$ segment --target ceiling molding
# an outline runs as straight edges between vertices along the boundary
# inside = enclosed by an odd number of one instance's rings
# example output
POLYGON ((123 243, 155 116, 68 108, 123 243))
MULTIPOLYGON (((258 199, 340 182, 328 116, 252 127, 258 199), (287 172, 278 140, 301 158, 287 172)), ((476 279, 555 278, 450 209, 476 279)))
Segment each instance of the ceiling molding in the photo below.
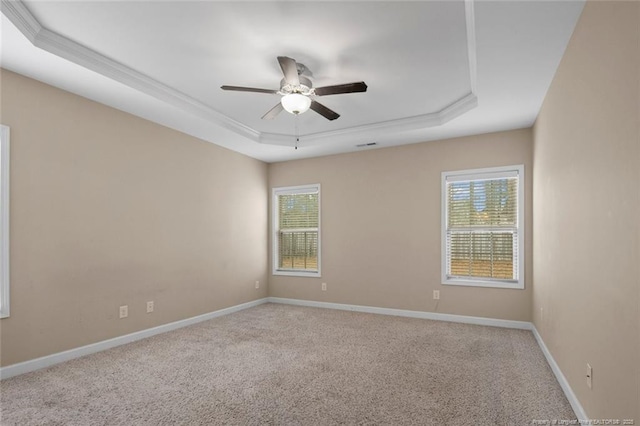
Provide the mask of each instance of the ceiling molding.
POLYGON ((260 133, 249 127, 226 116, 216 110, 197 100, 148 76, 130 68, 74 41, 50 30, 41 25, 21 0, 1 0, 1 10, 34 46, 98 73, 148 95, 234 131, 257 142, 260 133))
MULTIPOLYGON (((221 126, 258 143, 289 146, 293 144, 291 135, 260 132, 229 117, 182 92, 175 89, 42 26, 21 0, 1 0, 1 10, 19 30, 34 46, 84 67, 187 112, 221 126)), ((358 126, 332 131, 300 136, 301 145, 313 145, 323 142, 335 142, 345 140, 368 140, 384 134, 398 133, 441 125, 476 107, 478 103, 476 92, 476 45, 474 0, 465 0, 465 20, 467 36, 467 49, 469 68, 470 93, 439 111, 416 116, 358 126)))
MULTIPOLYGON (((299 146, 310 146, 328 141, 334 142, 351 141, 368 141, 379 138, 381 134, 393 132, 398 133, 442 125, 447 122, 474 108, 479 104, 475 94, 470 93, 436 113, 403 118, 332 131, 313 134, 300 135, 299 146)), ((261 133, 260 143, 289 146, 293 143, 293 135, 266 133, 261 133)))
MULTIPOLYGON (((470 92, 465 96, 436 112, 415 116, 357 126, 333 131, 300 135, 299 146, 308 146, 330 141, 335 142, 346 140, 353 141, 371 140, 379 137, 381 133, 402 132, 438 126, 443 124, 469 111, 478 105, 478 100, 476 92, 477 82, 476 39, 474 0, 465 0, 465 17, 467 41, 467 51, 469 71, 470 92)), ((293 144, 293 135, 287 135, 261 132, 259 140, 260 143, 289 146, 293 144)))
POLYGON ((474 4, 474 0, 465 0, 465 13, 467 37, 467 45, 469 68, 471 93, 476 94, 477 82, 477 70, 476 47, 475 15, 474 4))
POLYGON ((0 6, 2 11, 28 40, 34 45, 37 34, 42 30, 42 26, 40 24, 21 1, 16 1, 2 0, 0 6))

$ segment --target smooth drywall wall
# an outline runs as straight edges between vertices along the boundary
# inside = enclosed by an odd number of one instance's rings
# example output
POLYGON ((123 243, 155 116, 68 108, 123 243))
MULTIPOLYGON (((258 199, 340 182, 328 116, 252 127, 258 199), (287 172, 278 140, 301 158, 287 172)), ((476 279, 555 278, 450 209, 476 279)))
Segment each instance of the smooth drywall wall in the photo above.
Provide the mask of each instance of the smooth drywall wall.
POLYGON ((495 318, 530 321, 531 305, 531 129, 520 130, 324 157, 271 164, 269 168, 270 188, 315 183, 321 183, 321 278, 269 276, 269 296, 495 318), (451 286, 441 285, 441 172, 510 165, 525 164, 525 290, 451 286), (433 290, 440 290, 440 301, 433 300, 433 290), (320 290, 323 282, 327 283, 327 291, 320 290))
POLYGON ((534 322, 543 339, 589 417, 595 419, 635 420, 635 424, 640 423, 639 374, 640 354, 639 350, 640 228, 640 134, 639 130, 640 76, 640 4, 636 2, 588 2, 585 8, 548 92, 534 129, 534 322), (593 388, 587 388, 586 363, 593 367, 593 388))
POLYGON ((8 365, 227 307, 266 296, 267 266, 267 164, 2 69, 1 123, 11 128, 11 317, 0 320, 2 365, 8 365), (128 305, 129 315, 125 320, 118 317, 120 305, 128 305), (146 301, 155 301, 155 312, 146 314, 146 301), (255 290, 255 281, 261 281, 261 289, 255 290))

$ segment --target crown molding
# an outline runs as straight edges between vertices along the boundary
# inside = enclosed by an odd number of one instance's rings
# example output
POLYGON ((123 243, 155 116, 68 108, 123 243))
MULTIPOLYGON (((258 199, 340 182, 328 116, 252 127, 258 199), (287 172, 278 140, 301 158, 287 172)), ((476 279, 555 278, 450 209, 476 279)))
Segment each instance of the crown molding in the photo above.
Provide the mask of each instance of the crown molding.
MULTIPOLYGON (((298 146, 309 146, 328 141, 336 143, 345 141, 356 142, 375 139, 382 133, 395 132, 403 132, 442 125, 478 106, 478 98, 476 93, 477 79, 476 38, 474 0, 465 0, 465 18, 467 38, 467 51, 469 71, 470 92, 461 98, 437 112, 392 120, 321 133, 300 135, 298 146)), ((289 135, 261 132, 259 140, 260 143, 287 146, 292 146, 293 137, 289 135)))
POLYGON ((472 94, 476 94, 477 84, 477 71, 476 48, 475 14, 474 5, 474 0, 465 0, 465 16, 467 36, 467 50, 469 66, 469 75, 471 91, 472 94))
POLYGON ((195 115, 206 119, 252 140, 257 141, 259 137, 259 132, 226 116, 213 108, 175 89, 80 44, 42 26, 21 0, 1 0, 1 9, 3 13, 34 46, 79 65, 148 95, 195 115))
POLYGON ((8 17, 11 21, 26 38, 33 44, 35 44, 35 40, 37 35, 43 28, 37 20, 26 7, 22 1, 8 0, 2 0, 0 4, 0 9, 4 15, 8 17))
MULTIPOLYGON (((441 125, 476 107, 478 103, 476 95, 471 92, 436 113, 426 114, 347 128, 333 131, 302 135, 300 136, 299 146, 310 146, 329 141, 334 142, 371 140, 380 137, 380 135, 392 132, 396 134, 441 125)), ((293 140, 291 135, 268 133, 261 133, 259 142, 267 144, 290 146, 293 140)))
MULTIPOLYGON (((3 13, 34 46, 44 50, 164 102, 177 108, 230 130, 257 143, 288 146, 292 145, 292 135, 260 132, 229 117, 209 106, 184 93, 76 42, 44 27, 28 9, 22 0, 0 0, 0 7, 3 13)), ((469 69, 470 92, 439 111, 415 116, 357 126, 343 129, 300 136, 300 146, 310 146, 329 141, 334 143, 343 141, 366 140, 385 134, 394 134, 441 125, 476 107, 478 103, 476 92, 476 46, 474 0, 465 0, 465 18, 467 37, 467 50, 469 69)))

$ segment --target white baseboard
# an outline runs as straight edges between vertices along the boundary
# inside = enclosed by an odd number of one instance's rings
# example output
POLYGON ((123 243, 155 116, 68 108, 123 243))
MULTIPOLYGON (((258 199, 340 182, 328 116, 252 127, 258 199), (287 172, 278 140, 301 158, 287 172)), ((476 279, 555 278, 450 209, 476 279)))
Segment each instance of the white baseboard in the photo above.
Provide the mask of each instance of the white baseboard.
POLYGON ((462 323, 519 329, 531 330, 576 415, 579 421, 589 419, 562 372, 549 351, 537 330, 531 322, 507 320, 407 310, 334 303, 274 297, 267 297, 249 302, 148 329, 47 356, 0 368, 0 380, 34 371, 77 358, 112 348, 218 317, 263 304, 269 302, 274 303, 342 310, 396 316, 462 323))
POLYGON ((578 419, 584 421, 584 424, 587 424, 589 418, 562 372, 548 349, 541 336, 534 325, 532 324, 532 331, 534 336, 547 360, 553 372, 578 419))
POLYGON ((268 297, 268 301, 274 303, 333 309, 396 316, 417 318, 462 323, 529 330, 533 327, 530 322, 497 319, 438 313, 397 309, 335 303, 273 297, 268 297))
POLYGON ((185 327, 194 324, 239 311, 268 302, 268 298, 263 298, 257 300, 233 306, 197 316, 147 329, 84 346, 57 353, 39 358, 15 364, 0 368, 0 380, 5 379, 37 370, 87 355, 136 341, 159 334, 185 327))
POLYGON ((396 316, 416 318, 463 323, 509 328, 531 330, 538 344, 570 404, 578 420, 585 420, 589 419, 566 379, 552 356, 534 325, 530 322, 505 320, 488 318, 426 312, 365 306, 303 300, 273 297, 268 297, 268 302, 275 303, 352 311, 396 316))

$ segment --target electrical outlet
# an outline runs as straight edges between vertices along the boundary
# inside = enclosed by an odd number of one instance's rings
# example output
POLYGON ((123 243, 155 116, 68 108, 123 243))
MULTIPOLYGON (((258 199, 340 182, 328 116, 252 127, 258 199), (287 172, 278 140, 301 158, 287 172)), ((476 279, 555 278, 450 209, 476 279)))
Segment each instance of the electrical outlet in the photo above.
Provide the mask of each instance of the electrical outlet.
POLYGON ((146 312, 148 313, 152 313, 154 310, 154 302, 152 301, 148 301, 146 305, 146 312))
POLYGON ((122 319, 128 317, 128 305, 124 305, 119 307, 119 318, 122 319))
POLYGON ((258 289, 259 289, 260 284, 259 281, 255 281, 255 288, 258 289))
POLYGON ((322 291, 327 291, 327 283, 322 283, 321 288, 322 291))
POLYGON ((592 389, 592 367, 587 362, 587 372, 586 379, 588 388, 592 389))
POLYGON ((433 299, 435 300, 439 300, 440 298, 440 294, 439 290, 434 290, 433 293, 433 299))

